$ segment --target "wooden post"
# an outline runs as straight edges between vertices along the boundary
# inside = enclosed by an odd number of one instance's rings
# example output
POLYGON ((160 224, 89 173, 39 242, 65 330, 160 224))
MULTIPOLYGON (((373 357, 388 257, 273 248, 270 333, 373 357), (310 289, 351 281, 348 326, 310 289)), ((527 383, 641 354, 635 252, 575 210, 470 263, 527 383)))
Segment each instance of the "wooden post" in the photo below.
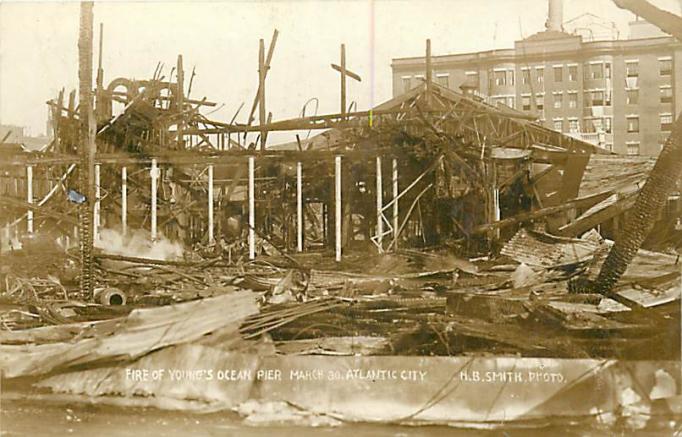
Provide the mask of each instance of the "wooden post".
POLYGON ((214 237, 214 209, 213 205, 214 201, 213 190, 213 165, 209 165, 208 168, 208 240, 209 244, 213 244, 215 240, 214 237))
POLYGON ((159 171, 157 165, 157 160, 154 158, 152 161, 150 173, 151 177, 151 240, 156 242, 157 236, 157 182, 159 171))
POLYGON ((342 196, 341 173, 341 156, 336 156, 335 159, 335 260, 339 263, 341 261, 342 249, 341 245, 342 239, 342 196))
MULTIPOLYGON (((177 62, 177 109, 178 113, 182 112, 184 108, 184 78, 183 59, 182 55, 178 55, 177 62)), ((184 132, 183 119, 181 116, 178 121, 177 129, 178 133, 177 139, 178 141, 178 148, 183 150, 184 146, 184 137, 183 139, 184 132)))
POLYGON ((96 118, 98 122, 106 121, 108 111, 106 111, 103 93, 104 89, 103 85, 104 75, 102 60, 103 54, 103 23, 100 23, 99 30, 99 39, 98 62, 98 66, 96 80, 96 107, 95 105, 96 118))
POLYGON ((248 223, 249 227, 248 232, 249 259, 255 259, 256 251, 255 242, 255 163, 255 156, 249 156, 248 159, 248 223))
POLYGON ((379 253, 383 252, 382 242, 383 236, 383 194, 382 171, 382 166, 381 157, 377 155, 376 160, 376 214, 377 222, 376 226, 377 236, 377 242, 379 249, 379 253))
POLYGON ((79 119, 80 123, 79 142, 79 150, 81 157, 81 166, 79 170, 81 192, 85 194, 86 200, 79 208, 79 222, 81 257, 80 289, 88 295, 92 295, 94 284, 93 255, 93 246, 94 184, 94 165, 96 150, 95 136, 96 132, 96 123, 93 111, 93 82, 92 78, 93 68, 93 2, 89 1, 80 3, 80 20, 78 44, 78 53, 79 65, 78 69, 79 89, 79 119))
POLYGON ((101 224, 101 198, 100 175, 100 164, 96 164, 94 169, 95 171, 95 195, 94 216, 93 237, 94 242, 99 239, 99 231, 101 224))
POLYGON ((426 43, 426 89, 427 101, 430 105, 431 102, 432 90, 432 77, 433 75, 432 70, 431 47, 431 40, 427 38, 426 43))
POLYGON ((349 77, 358 81, 362 81, 361 80, 360 76, 346 68, 346 61, 345 44, 341 44, 340 65, 332 64, 331 65, 333 69, 339 71, 341 76, 341 116, 345 119, 347 111, 347 101, 346 78, 349 77))
POLYGON ((303 210, 302 187, 302 163, 297 161, 296 182, 296 188, 297 192, 296 196, 297 218, 297 251, 302 253, 303 249, 303 210))
POLYGON ((266 120, 265 95, 265 79, 266 73, 264 39, 259 39, 259 87, 258 91, 259 103, 259 123, 261 127, 260 132, 260 150, 264 152, 266 145, 266 132, 265 128, 266 120))
POLYGON ((345 119, 347 107, 346 106, 346 65, 345 48, 345 44, 341 44, 341 56, 340 60, 341 72, 341 113, 343 118, 345 119))
MULTIPOLYGON (((27 165, 26 169, 27 181, 26 185, 27 199, 27 203, 32 206, 33 202, 33 170, 31 165, 27 165)), ((32 235, 34 231, 33 223, 34 225, 33 218, 34 218, 33 211, 30 207, 27 213, 27 232, 32 235)))
POLYGON ((127 230, 127 168, 124 166, 121 171, 121 214, 122 234, 126 236, 127 230))
POLYGON ((393 224, 394 246, 394 250, 398 250, 398 239, 399 217, 399 203, 398 199, 399 193, 398 170, 398 162, 396 158, 392 159, 393 181, 393 224))

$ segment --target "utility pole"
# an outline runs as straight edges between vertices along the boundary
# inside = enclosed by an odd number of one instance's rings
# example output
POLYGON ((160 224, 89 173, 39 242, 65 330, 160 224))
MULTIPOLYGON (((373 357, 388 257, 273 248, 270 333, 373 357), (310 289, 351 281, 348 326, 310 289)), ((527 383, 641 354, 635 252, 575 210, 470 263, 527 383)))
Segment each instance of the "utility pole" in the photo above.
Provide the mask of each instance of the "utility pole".
POLYGON ((432 99, 432 79, 433 74, 432 69, 431 46, 431 40, 427 38, 426 43, 426 96, 428 105, 431 105, 432 99))
POLYGON ((79 59, 79 86, 80 146, 81 163, 79 172, 80 178, 80 189, 86 196, 86 201, 79 206, 79 224, 81 255, 81 266, 80 285, 82 290, 92 295, 94 286, 93 267, 93 234, 95 198, 95 188, 94 173, 96 146, 95 141, 95 131, 96 125, 93 110, 93 82, 92 78, 93 68, 93 2, 81 2, 80 7, 80 21, 78 47, 79 59))
POLYGON ((347 97, 346 84, 346 78, 347 76, 352 78, 361 83, 361 77, 357 74, 351 71, 346 68, 346 63, 345 44, 341 44, 340 65, 332 64, 331 63, 331 67, 335 70, 340 72, 341 76, 341 114, 343 119, 347 118, 346 117, 347 111, 347 106, 346 102, 347 97))

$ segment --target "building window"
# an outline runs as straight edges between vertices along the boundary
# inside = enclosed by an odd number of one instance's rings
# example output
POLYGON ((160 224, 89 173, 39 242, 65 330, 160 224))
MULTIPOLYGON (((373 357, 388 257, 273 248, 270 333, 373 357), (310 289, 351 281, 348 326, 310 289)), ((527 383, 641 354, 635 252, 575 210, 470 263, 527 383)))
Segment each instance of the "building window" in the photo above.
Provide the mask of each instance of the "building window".
POLYGON ((538 83, 543 83, 544 81, 544 67, 536 67, 536 79, 538 83))
POLYGON ((553 68, 554 74, 554 82, 562 82, 563 80, 563 66, 556 66, 553 68))
POLYGON ((640 146, 639 142, 628 142, 627 145, 627 155, 639 155, 640 153, 640 146))
POLYGON ((604 64, 604 77, 607 79, 611 79, 611 64, 612 63, 608 62, 604 64))
POLYGON ((577 108, 578 104, 578 96, 577 92, 569 92, 568 95, 568 100, 569 108, 577 108))
POLYGON ((574 118, 568 120, 569 126, 568 124, 569 130, 569 132, 573 133, 578 132, 579 132, 579 124, 578 119, 574 118))
POLYGON ((635 133, 639 132, 639 117, 637 116, 630 116, 632 117, 627 117, 627 132, 630 133, 635 133))
POLYGON ((407 77, 402 77, 403 91, 404 92, 408 92, 411 88, 411 79, 408 75, 407 77))
POLYGON ((536 97, 536 107, 538 111, 543 111, 544 109, 544 94, 537 94, 536 97))
POLYGON ((601 130, 601 119, 597 119, 588 118, 584 119, 584 132, 587 133, 595 133, 601 130))
POLYGON ((584 79, 587 80, 596 79, 600 79, 604 78, 604 64, 600 62, 598 63, 593 63, 585 64, 584 69, 584 79))
POLYGON ((444 87, 449 88, 449 74, 437 74, 436 76, 436 80, 438 84, 444 87))
POLYGON ((666 132, 668 132, 672 130, 673 117, 672 114, 660 114, 660 127, 661 131, 666 132))
POLYGON ((555 109, 561 109, 563 104, 563 94, 561 93, 554 93, 553 95, 554 105, 553 105, 555 109))
POLYGON ((510 108, 515 108, 515 97, 511 96, 509 97, 507 97, 507 106, 512 107, 510 108))
POLYGON ((610 117, 605 117, 604 120, 604 129, 605 133, 612 133, 612 118, 610 117))
POLYGON ((592 93, 592 106, 604 106, 604 101, 605 103, 604 96, 604 92, 602 91, 596 91, 592 93))
POLYGON ((663 103, 672 103, 673 97, 672 88, 670 87, 661 87, 660 90, 660 102, 663 103))
POLYGON ((529 95, 526 95, 522 96, 522 110, 526 111, 530 111, 531 109, 531 99, 529 95))
POLYGON ((568 67, 568 77, 569 81, 574 82, 578 80, 578 67, 577 65, 573 65, 568 67))
POLYGON ((638 98, 639 94, 638 89, 633 89, 635 90, 626 90, 627 96, 626 95, 627 104, 635 105, 638 104, 638 98))
POLYGON ((633 77, 635 78, 639 76, 639 65, 638 61, 629 61, 625 63, 626 71, 626 77, 631 78, 629 77, 633 77))
POLYGON ((513 86, 515 82, 514 71, 515 70, 507 70, 506 75, 507 73, 507 82, 508 84, 513 86))
POLYGON ((494 71, 494 77, 495 85, 500 86, 504 86, 506 83, 506 72, 504 71, 494 71))
POLYGON ((660 59, 659 62, 659 68, 660 76, 671 76, 672 74, 672 59, 660 59))
POLYGON ((563 130, 563 119, 555 119, 553 122, 553 127, 555 131, 562 132, 563 130))
POLYGON ((530 70, 526 68, 524 69, 522 69, 522 83, 525 84, 529 84, 530 82, 530 70))

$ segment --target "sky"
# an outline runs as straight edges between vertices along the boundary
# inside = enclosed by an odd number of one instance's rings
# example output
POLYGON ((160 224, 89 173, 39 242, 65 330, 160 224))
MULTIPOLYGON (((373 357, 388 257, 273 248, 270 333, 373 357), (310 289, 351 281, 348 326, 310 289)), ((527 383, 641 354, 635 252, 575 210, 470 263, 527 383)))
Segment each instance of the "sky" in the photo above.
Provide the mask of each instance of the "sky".
MULTIPOLYGON (((198 1, 95 2, 94 13, 96 34, 100 23, 104 23, 103 62, 106 84, 116 77, 150 78, 160 61, 167 76, 178 55, 182 53, 187 77, 196 69, 191 97, 217 102, 220 109, 209 115, 211 119, 230 121, 241 103, 246 103, 236 121, 245 122, 257 88, 258 44, 261 37, 268 44, 275 28, 280 31, 266 85, 266 107, 275 121, 299 116, 304 103, 313 97, 319 100, 318 114, 339 112, 339 75, 329 64, 339 62, 339 44, 345 43, 348 68, 362 76, 362 82, 348 81, 348 102, 355 101, 360 111, 391 98, 391 58, 424 55, 426 38, 431 38, 433 55, 513 47, 514 41, 543 30, 547 12, 547 0, 280 0, 276 1, 198 1)), ((3 0, 0 4, 0 124, 24 125, 32 136, 44 133, 47 115, 46 101, 56 96, 63 86, 67 92, 77 88, 77 50, 79 7, 77 2, 23 2, 3 0)), ((613 5, 612 0, 565 0, 564 21, 588 12, 615 22, 623 35, 627 35, 627 24, 634 16, 613 5)), ((679 13, 681 0, 652 0, 660 7, 679 13)), ((305 115, 311 115, 315 107, 311 104, 305 115)), ((96 63, 98 42, 96 37, 94 58, 96 63)))

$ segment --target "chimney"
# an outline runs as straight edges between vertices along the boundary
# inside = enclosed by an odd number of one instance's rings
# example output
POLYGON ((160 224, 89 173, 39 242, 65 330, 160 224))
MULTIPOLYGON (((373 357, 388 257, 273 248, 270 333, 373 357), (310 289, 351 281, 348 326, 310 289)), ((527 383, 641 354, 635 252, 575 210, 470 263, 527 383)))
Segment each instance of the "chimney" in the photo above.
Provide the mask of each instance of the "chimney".
POLYGON ((562 23, 563 23, 563 0, 548 0, 548 18, 546 23, 546 27, 547 31, 555 31, 559 32, 563 31, 562 23))

